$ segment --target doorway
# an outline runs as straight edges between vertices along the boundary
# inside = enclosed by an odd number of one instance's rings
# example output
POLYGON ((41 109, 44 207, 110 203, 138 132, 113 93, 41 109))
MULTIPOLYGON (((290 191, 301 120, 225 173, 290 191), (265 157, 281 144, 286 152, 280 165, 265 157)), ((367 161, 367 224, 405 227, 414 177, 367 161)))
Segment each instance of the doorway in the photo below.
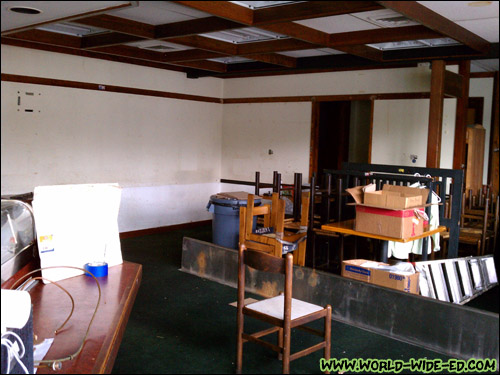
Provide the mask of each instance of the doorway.
POLYGON ((371 100, 354 100, 350 101, 333 101, 313 102, 313 111, 310 162, 310 177, 314 172, 321 182, 324 169, 330 169, 337 170, 342 168, 342 162, 370 163, 371 145, 372 111, 373 104, 371 100))

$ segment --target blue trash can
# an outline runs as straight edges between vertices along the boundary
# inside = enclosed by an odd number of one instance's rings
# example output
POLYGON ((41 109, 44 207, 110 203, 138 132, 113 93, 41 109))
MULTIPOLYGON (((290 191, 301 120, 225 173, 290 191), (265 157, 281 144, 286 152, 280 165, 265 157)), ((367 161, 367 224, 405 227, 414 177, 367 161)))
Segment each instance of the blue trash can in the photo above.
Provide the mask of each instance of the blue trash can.
MULTIPOLYGON (((212 239, 214 244, 234 249, 238 249, 239 237, 239 208, 242 206, 246 207, 247 203, 247 199, 239 199, 226 197, 222 197, 219 195, 212 195, 207 206, 207 210, 213 213, 212 230, 212 239)), ((254 206, 260 206, 262 200, 255 195, 254 206)), ((256 228, 256 216, 254 219, 253 227, 256 228)))

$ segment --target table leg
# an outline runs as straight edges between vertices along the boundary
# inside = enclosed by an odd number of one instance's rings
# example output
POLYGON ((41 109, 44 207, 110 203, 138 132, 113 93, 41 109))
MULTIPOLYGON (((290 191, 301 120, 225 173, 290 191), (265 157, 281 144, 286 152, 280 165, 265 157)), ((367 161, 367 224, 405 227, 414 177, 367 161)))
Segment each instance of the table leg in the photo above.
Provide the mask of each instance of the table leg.
POLYGON ((380 261, 386 263, 388 259, 388 241, 382 240, 380 242, 380 261))

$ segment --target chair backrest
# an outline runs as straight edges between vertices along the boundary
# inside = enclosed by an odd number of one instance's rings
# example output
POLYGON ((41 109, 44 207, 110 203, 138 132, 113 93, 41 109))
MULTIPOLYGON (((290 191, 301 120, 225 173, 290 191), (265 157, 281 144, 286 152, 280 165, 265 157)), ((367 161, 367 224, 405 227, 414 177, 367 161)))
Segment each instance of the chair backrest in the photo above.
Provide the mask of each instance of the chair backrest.
POLYGON ((242 308, 244 302, 245 286, 245 265, 262 272, 267 272, 281 274, 285 275, 284 289, 285 305, 285 316, 290 313, 291 309, 292 284, 293 274, 293 256, 289 252, 284 258, 280 258, 258 251, 254 251, 243 244, 239 246, 238 263, 238 308, 242 308))
POLYGON ((273 193, 273 206, 268 205, 264 205, 257 207, 254 206, 254 195, 248 194, 247 207, 240 207, 240 227, 239 240, 240 244, 244 244, 249 247, 279 256, 282 254, 282 244, 274 239, 258 234, 253 234, 253 224, 255 216, 263 216, 264 222, 264 227, 272 227, 275 234, 284 233, 285 201, 279 198, 279 194, 273 193))

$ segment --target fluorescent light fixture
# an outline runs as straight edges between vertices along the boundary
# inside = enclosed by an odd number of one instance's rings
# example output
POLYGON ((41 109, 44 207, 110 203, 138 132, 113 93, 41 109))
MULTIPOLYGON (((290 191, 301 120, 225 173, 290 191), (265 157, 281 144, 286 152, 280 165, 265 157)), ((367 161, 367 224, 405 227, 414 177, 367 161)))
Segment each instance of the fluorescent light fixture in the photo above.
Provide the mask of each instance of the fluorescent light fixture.
POLYGON ((36 28, 36 29, 52 32, 74 36, 82 36, 98 34, 108 32, 108 30, 97 28, 95 27, 78 25, 73 23, 65 22, 44 25, 36 28))
POLYGON ((232 3, 245 7, 252 9, 259 9, 277 6, 286 5, 292 3, 297 3, 297 1, 231 1, 232 3))
POLYGON ((227 64, 231 64, 249 62, 255 61, 247 58, 236 56, 226 56, 228 57, 223 57, 211 59, 207 59, 210 61, 212 61, 227 64))
POLYGON ((440 38, 438 39, 415 40, 407 41, 393 42, 372 44, 368 44, 368 46, 384 51, 391 50, 410 49, 414 48, 437 47, 460 45, 460 43, 450 38, 440 38))
POLYGON ((270 32, 256 28, 249 27, 249 28, 234 29, 204 34, 200 34, 206 37, 223 41, 236 44, 255 42, 261 41, 265 41, 290 38, 288 36, 280 34, 270 32))

